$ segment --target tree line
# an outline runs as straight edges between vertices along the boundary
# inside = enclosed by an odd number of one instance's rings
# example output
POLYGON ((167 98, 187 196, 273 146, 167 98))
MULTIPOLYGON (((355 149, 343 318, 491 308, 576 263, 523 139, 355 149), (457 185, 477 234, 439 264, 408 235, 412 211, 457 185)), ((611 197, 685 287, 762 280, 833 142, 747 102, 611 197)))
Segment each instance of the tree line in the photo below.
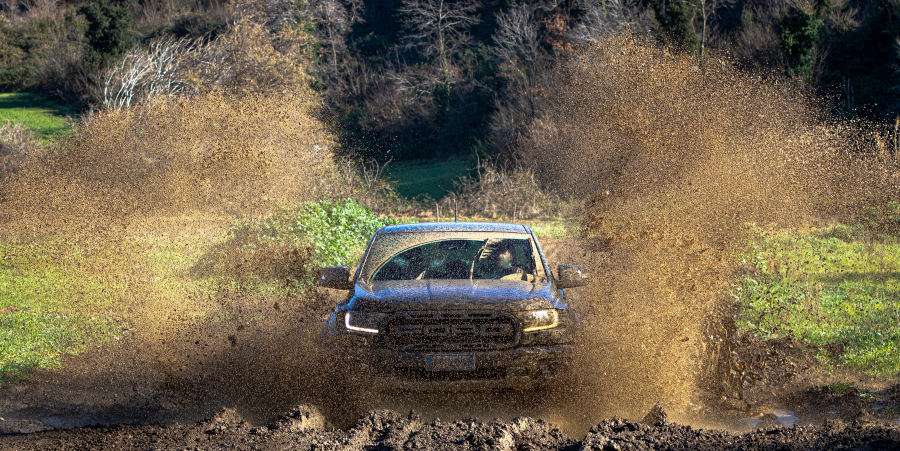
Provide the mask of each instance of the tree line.
POLYGON ((654 42, 673 53, 693 55, 700 69, 710 54, 725 55, 736 65, 765 77, 781 77, 795 88, 824 98, 833 113, 849 118, 862 117, 893 121, 900 111, 900 0, 236 0, 0 0, 0 90, 28 90, 87 108, 125 107, 155 96, 189 95, 212 90, 264 91, 302 82, 318 90, 324 102, 321 114, 341 142, 341 151, 353 156, 384 161, 456 156, 486 158, 515 155, 525 127, 539 117, 560 78, 559 64, 612 34, 629 33, 636 39, 654 42))

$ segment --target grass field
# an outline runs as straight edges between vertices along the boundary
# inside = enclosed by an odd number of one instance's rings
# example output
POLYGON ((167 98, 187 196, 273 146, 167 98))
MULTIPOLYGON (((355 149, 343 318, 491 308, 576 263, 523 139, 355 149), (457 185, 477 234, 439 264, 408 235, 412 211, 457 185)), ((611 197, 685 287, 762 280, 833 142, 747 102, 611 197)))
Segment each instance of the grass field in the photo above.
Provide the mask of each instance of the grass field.
MULTIPOLYGON (((89 250, 61 239, 47 240, 26 244, 12 244, 0 241, 0 385, 23 378, 36 369, 58 367, 62 356, 77 354, 89 347, 120 338, 127 333, 167 322, 176 310, 179 320, 203 318, 210 310, 208 302, 217 287, 211 277, 196 277, 190 272, 206 247, 221 237, 221 226, 211 227, 208 217, 193 221, 194 228, 167 229, 163 232, 141 230, 130 235, 121 246, 89 250)), ((164 224, 165 217, 154 225, 164 224)))
POLYGON ((10 121, 23 123, 24 127, 32 131, 38 139, 45 142, 68 134, 72 129, 67 117, 74 117, 77 112, 74 108, 50 101, 36 94, 19 92, 0 94, 0 123, 10 121))
POLYGON ((471 162, 464 160, 446 160, 448 161, 422 163, 414 162, 391 163, 386 166, 385 170, 387 178, 395 182, 395 189, 400 195, 411 199, 426 195, 438 200, 448 194, 454 187, 453 182, 465 175, 475 165, 471 162))
POLYGON ((759 232, 741 258, 743 263, 756 269, 756 273, 743 276, 734 293, 740 309, 737 319, 738 327, 752 332, 763 338, 793 337, 820 346, 828 345, 837 352, 821 353, 820 358, 830 364, 860 370, 868 374, 892 378, 900 377, 900 237, 876 233, 862 226, 851 227, 838 225, 804 232, 759 232))
POLYGON ((125 286, 91 276, 91 266, 110 264, 108 256, 87 257, 76 247, 67 245, 61 241, 46 241, 25 245, 13 245, 0 242, 0 384, 22 377, 35 368, 57 366, 61 355, 80 353, 87 345, 108 340, 121 335, 124 325, 116 310, 125 286))

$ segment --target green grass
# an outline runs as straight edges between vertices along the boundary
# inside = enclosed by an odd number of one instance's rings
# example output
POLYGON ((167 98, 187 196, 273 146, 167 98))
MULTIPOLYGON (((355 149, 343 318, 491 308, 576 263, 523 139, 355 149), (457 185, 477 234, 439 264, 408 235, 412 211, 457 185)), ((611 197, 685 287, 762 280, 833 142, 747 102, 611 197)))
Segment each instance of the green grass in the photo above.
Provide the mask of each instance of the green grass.
MULTIPOLYGON (((0 385, 25 377, 35 369, 59 367, 62 356, 78 354, 86 348, 120 337, 126 327, 156 327, 176 317, 181 321, 192 318, 197 321, 223 321, 236 314, 219 303, 219 296, 237 292, 249 299, 298 294, 312 286, 312 276, 317 266, 352 263, 362 250, 375 229, 392 220, 379 218, 352 199, 333 203, 320 202, 279 209, 271 217, 255 222, 237 220, 229 230, 222 229, 224 218, 155 218, 123 240, 122 245, 88 251, 61 239, 47 239, 27 244, 13 244, 0 241, 0 385), (290 283, 297 277, 303 278, 295 286, 290 283)), ((259 322, 265 318, 257 315, 245 319, 259 322)))
POLYGON ((37 94, 18 92, 0 94, 0 123, 10 121, 23 123, 24 127, 32 131, 38 139, 44 142, 64 136, 72 131, 72 127, 66 116, 74 117, 77 111, 71 107, 50 101, 37 94))
MULTIPOLYGON (((424 163, 414 162, 391 163, 386 166, 385 170, 387 178, 395 182, 395 189, 399 195, 412 199, 424 196, 428 196, 434 199, 440 199, 453 190, 453 182, 465 175, 473 166, 469 160, 447 160, 445 161, 424 163)), ((448 213, 452 220, 452 211, 448 213)))
POLYGON ((74 248, 58 242, 24 245, 16 245, 0 242, 0 384, 23 377, 36 368, 49 368, 59 365, 61 355, 79 353, 88 345, 110 339, 121 333, 122 325, 113 308, 117 302, 113 292, 122 291, 120 287, 86 276, 85 267, 94 263, 74 248))
POLYGON ((837 353, 821 353, 820 358, 831 364, 863 371, 868 374, 892 378, 900 376, 900 237, 876 233, 865 227, 836 226, 799 233, 775 233, 759 232, 741 258, 743 263, 756 268, 756 274, 744 275, 733 293, 740 307, 737 319, 738 327, 752 332, 763 338, 794 337, 819 346, 830 345, 837 353))
POLYGON ((547 218, 549 219, 525 220, 521 220, 517 222, 523 224, 530 226, 538 237, 558 238, 575 237, 580 236, 580 228, 576 221, 561 218, 559 219, 547 218))

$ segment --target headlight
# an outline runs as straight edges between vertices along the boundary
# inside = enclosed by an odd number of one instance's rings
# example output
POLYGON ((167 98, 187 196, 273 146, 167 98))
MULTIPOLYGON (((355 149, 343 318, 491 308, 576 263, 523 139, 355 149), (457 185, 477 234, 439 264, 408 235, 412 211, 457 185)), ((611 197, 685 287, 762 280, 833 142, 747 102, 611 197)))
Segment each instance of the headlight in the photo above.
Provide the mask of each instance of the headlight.
POLYGON ((370 333, 374 334, 379 332, 379 325, 386 315, 381 313, 352 311, 347 311, 345 315, 345 326, 350 331, 365 333, 370 333))
POLYGON ((558 326, 559 322, 558 313, 556 309, 543 309, 541 310, 534 310, 518 312, 517 315, 522 322, 524 327, 523 332, 527 332, 554 328, 558 326))

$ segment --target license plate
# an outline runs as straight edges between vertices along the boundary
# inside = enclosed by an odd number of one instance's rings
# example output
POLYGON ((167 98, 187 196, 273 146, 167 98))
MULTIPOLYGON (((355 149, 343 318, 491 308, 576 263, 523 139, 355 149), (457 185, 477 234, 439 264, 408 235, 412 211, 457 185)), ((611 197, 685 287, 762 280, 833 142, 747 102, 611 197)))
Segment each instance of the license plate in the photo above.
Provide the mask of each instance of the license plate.
POLYGON ((475 359, 473 354, 428 354, 426 357, 426 370, 431 371, 471 371, 475 370, 475 359))

